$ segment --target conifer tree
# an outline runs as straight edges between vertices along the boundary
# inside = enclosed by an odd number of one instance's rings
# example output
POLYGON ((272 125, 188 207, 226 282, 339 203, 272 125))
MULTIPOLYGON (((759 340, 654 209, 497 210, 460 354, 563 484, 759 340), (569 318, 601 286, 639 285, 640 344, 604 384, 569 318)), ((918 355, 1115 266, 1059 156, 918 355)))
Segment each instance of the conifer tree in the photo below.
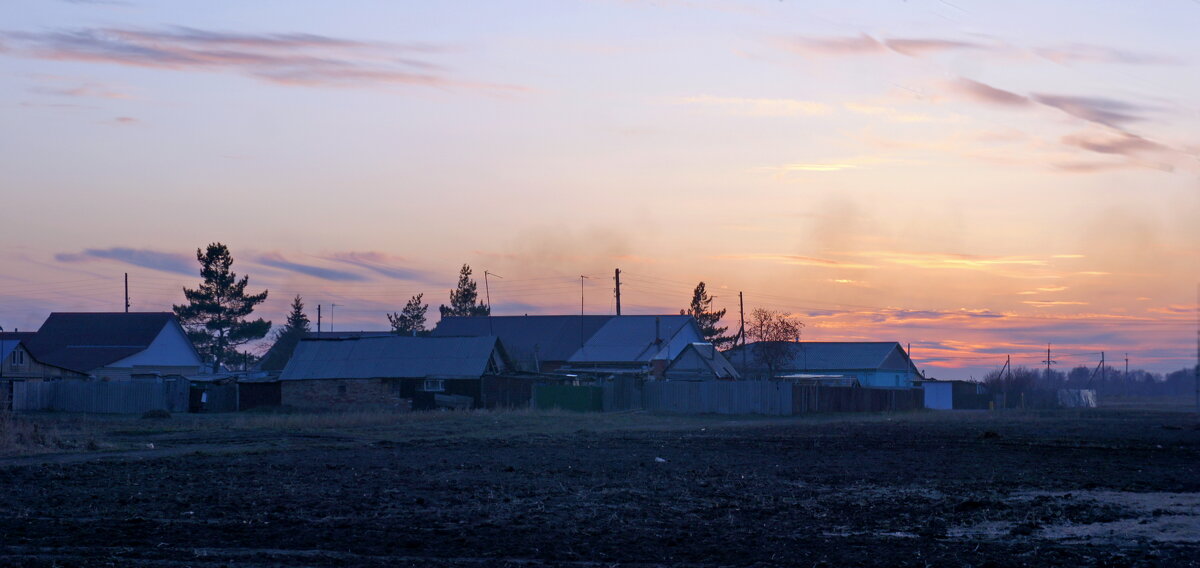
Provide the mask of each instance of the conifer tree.
POLYGON ((727 310, 712 311, 713 298, 707 294, 705 283, 701 280, 694 290, 693 297, 689 308, 680 311, 680 315, 691 315, 696 321, 704 338, 720 350, 731 345, 734 339, 733 337, 724 335, 728 328, 717 325, 725 314, 727 310))
POLYGON ((275 331, 274 336, 274 344, 264 356, 260 366, 261 370, 282 370, 290 359, 298 343, 311 331, 310 320, 304 312, 304 306, 301 296, 297 295, 294 299, 285 326, 275 331))
POLYGON ((200 355, 212 363, 212 372, 218 372, 223 363, 241 360, 237 347, 266 336, 270 329, 271 323, 260 318, 253 320, 248 319, 254 308, 267 299, 268 291, 248 295, 245 290, 248 283, 248 275, 240 278, 230 270, 233 260, 229 250, 223 243, 211 243, 205 250, 197 249, 196 256, 202 267, 200 273, 203 280, 197 289, 183 288, 187 304, 173 306, 174 311, 200 355))
POLYGON ((393 332, 399 335, 419 335, 425 332, 426 315, 429 305, 422 303, 423 293, 414 296, 408 301, 401 312, 397 313, 387 314, 393 332))
POLYGON ((468 264, 464 264, 461 269, 457 286, 455 290, 450 291, 450 306, 441 305, 439 309, 441 317, 456 316, 483 316, 490 315, 490 307, 482 302, 476 303, 478 298, 476 282, 470 278, 472 271, 468 264))

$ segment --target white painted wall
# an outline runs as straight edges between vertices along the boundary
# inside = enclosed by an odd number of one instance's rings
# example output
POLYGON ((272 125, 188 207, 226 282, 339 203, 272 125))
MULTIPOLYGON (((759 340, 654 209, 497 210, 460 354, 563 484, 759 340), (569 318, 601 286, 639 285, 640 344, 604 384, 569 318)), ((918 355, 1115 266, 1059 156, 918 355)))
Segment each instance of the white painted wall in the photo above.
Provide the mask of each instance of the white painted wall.
POLYGON ((200 366, 202 362, 192 348, 188 339, 180 328, 172 323, 167 323, 147 349, 139 353, 113 363, 107 366, 122 368, 137 366, 160 367, 171 367, 200 366))

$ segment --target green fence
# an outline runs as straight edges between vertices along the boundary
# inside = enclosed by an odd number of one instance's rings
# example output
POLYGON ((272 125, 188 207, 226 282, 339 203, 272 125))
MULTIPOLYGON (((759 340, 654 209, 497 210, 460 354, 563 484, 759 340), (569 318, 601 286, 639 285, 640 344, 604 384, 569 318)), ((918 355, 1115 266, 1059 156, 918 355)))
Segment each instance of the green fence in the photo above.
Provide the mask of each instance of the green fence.
POLYGON ((547 385, 539 385, 534 387, 534 401, 537 409, 559 409, 583 412, 599 412, 603 410, 603 389, 599 387, 587 386, 547 385))

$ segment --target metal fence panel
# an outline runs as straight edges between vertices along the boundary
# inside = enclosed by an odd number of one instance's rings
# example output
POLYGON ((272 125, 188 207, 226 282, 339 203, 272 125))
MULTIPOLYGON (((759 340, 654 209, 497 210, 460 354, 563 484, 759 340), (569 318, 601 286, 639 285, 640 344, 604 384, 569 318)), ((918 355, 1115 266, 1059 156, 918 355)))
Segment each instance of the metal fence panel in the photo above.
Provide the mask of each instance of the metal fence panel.
POLYGON ((151 410, 185 411, 187 407, 187 381, 173 379, 149 381, 106 381, 65 379, 52 381, 25 381, 14 383, 13 411, 53 411, 99 413, 139 413, 151 410))

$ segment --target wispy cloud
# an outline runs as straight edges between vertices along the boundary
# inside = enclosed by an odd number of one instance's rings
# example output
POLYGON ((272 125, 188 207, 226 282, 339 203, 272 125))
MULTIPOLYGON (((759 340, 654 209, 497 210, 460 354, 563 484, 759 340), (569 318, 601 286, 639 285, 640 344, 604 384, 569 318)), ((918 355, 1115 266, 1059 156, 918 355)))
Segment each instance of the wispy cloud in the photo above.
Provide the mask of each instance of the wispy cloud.
POLYGON ((40 85, 30 88, 30 93, 61 96, 115 99, 130 99, 130 95, 103 84, 97 83, 78 83, 67 85, 57 84, 40 85))
POLYGON ((884 40, 884 44, 890 49, 901 54, 916 57, 940 52, 956 50, 980 50, 989 49, 989 46, 973 42, 927 38, 916 38, 912 39, 890 39, 884 40))
POLYGON ((724 259, 770 261, 783 264, 835 268, 860 269, 871 269, 876 267, 872 265, 831 259, 798 255, 776 254, 750 254, 746 255, 728 255, 717 257, 724 259))
POLYGON ((1078 118, 1107 126, 1118 127, 1126 123, 1144 120, 1138 113, 1148 108, 1121 101, 1099 97, 1087 97, 1041 94, 1033 94, 1030 98, 1044 105, 1055 108, 1078 118))
POLYGON ((865 33, 857 36, 827 37, 802 37, 789 40, 784 44, 788 49, 805 55, 836 56, 854 56, 884 54, 889 52, 912 57, 920 57, 948 51, 963 50, 991 50, 991 46, 969 41, 938 38, 889 38, 877 39, 865 33))
POLYGON ((331 254, 327 259, 366 269, 389 278, 416 281, 430 281, 433 277, 426 271, 400 266, 402 259, 378 252, 344 252, 331 254))
POLYGON ((776 117, 831 114, 831 106, 822 103, 793 99, 761 98, 720 97, 708 95, 681 97, 674 100, 679 104, 711 106, 724 109, 733 114, 749 116, 776 117))
POLYGON ((262 265, 302 274, 323 280, 343 282, 363 281, 367 278, 356 273, 290 261, 279 254, 272 253, 259 256, 256 261, 262 265))
POLYGON ((1072 306, 1087 305, 1087 302, 1079 301, 1048 301, 1031 300, 1027 301, 1023 301, 1022 303, 1038 308, 1065 306, 1072 306))
POLYGON ((432 87, 476 87, 512 90, 513 86, 466 82, 450 78, 441 67, 419 58, 443 51, 441 47, 423 44, 390 44, 351 40, 304 33, 252 34, 219 32, 186 27, 170 27, 162 29, 105 28, 62 29, 44 32, 5 32, 0 36, 8 41, 11 53, 42 59, 102 63, 162 69, 233 72, 276 84, 302 86, 347 87, 389 85, 408 85, 432 87))
POLYGON ((150 269, 179 274, 193 275, 199 272, 193 258, 182 254, 164 252, 147 249, 138 249, 122 247, 113 247, 104 249, 86 249, 79 253, 57 253, 54 258, 59 262, 74 263, 102 260, 109 260, 150 269))
POLYGON ((798 38, 788 42, 787 46, 796 51, 807 54, 840 56, 849 55, 861 55, 882 53, 886 51, 883 44, 867 34, 862 34, 858 36, 817 38, 805 37, 798 38))
POLYGON ((964 78, 960 78, 949 85, 952 90, 966 97, 981 103, 1016 107, 1029 106, 1031 102, 1030 98, 1008 91, 1004 90, 976 81, 964 78))
POLYGON ((1047 48, 1040 48, 1033 50, 1037 55, 1058 63, 1113 63, 1139 65, 1156 64, 1178 64, 1182 61, 1175 57, 1137 52, 1104 46, 1087 44, 1072 44, 1066 46, 1047 48))
POLYGON ((1130 156, 1150 152, 1167 151, 1168 147, 1137 135, 1125 132, 1111 133, 1079 134, 1064 136, 1061 141, 1068 146, 1075 146, 1092 152, 1130 156))

